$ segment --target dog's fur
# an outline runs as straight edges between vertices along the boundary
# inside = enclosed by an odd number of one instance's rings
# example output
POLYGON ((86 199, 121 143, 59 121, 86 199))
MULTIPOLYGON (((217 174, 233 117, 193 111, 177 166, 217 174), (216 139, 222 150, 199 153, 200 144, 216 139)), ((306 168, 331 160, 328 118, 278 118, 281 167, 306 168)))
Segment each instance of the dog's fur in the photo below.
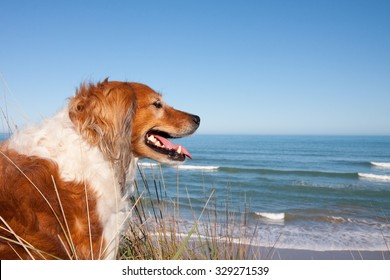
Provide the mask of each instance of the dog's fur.
MULTIPOLYGON (((129 192, 128 187, 132 182, 137 159, 146 157, 162 162, 171 163, 178 159, 166 153, 162 153, 146 144, 148 132, 152 131, 176 138, 192 134, 199 126, 200 120, 197 116, 176 110, 162 102, 162 96, 144 84, 106 81, 95 84, 83 84, 77 91, 66 107, 50 118, 37 125, 28 127, 15 133, 9 140, 0 145, 0 259, 90 259, 115 258, 122 233, 130 213, 129 192)), ((180 161, 186 157, 180 154, 180 161)))

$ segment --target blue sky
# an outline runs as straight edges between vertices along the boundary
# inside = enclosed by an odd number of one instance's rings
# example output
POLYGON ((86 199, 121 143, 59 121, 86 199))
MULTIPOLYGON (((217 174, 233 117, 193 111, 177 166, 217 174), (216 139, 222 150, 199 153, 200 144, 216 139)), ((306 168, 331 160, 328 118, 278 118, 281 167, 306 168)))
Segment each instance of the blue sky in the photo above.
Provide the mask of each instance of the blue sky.
POLYGON ((134 81, 147 84, 164 95, 165 100, 173 106, 201 116, 202 122, 198 133, 293 134, 390 134, 390 1, 345 1, 341 0, 303 1, 254 0, 250 1, 212 1, 208 0, 180 1, 24 1, 15 0, 0 2, 0 106, 14 122, 23 125, 27 122, 36 122, 53 114, 66 103, 68 98, 83 81, 95 82, 104 79, 134 81))

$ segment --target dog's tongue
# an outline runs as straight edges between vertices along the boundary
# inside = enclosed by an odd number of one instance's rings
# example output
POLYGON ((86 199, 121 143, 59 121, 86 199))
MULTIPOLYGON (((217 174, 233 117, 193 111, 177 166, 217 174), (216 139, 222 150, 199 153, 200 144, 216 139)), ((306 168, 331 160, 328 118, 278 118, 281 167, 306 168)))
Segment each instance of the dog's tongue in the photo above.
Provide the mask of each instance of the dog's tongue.
POLYGON ((186 156, 191 159, 192 159, 192 157, 188 151, 183 146, 175 144, 171 142, 167 139, 159 135, 154 135, 154 137, 164 145, 166 149, 173 150, 175 150, 177 153, 182 154, 186 156))

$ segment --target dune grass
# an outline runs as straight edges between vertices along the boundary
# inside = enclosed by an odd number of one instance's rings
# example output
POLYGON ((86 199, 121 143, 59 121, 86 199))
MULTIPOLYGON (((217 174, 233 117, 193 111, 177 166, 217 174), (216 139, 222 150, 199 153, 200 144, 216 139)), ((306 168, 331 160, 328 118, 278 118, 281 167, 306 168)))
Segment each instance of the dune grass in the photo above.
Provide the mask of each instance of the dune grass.
MULTIPOLYGON (((188 219, 183 219, 180 212, 180 203, 178 199, 167 197, 165 190, 165 184, 161 166, 157 172, 153 171, 149 179, 143 169, 139 168, 140 179, 135 182, 135 193, 134 201, 141 196, 134 208, 134 214, 118 257, 127 260, 146 260, 150 259, 157 260, 183 259, 188 260, 212 260, 261 259, 259 247, 252 243, 255 232, 251 232, 246 226, 248 212, 243 213, 241 217, 235 217, 234 213, 229 210, 229 194, 226 195, 225 210, 223 217, 218 216, 217 205, 217 196, 213 188, 204 199, 204 206, 200 214, 192 209, 192 218, 188 226, 188 219)), ((187 192, 188 203, 191 207, 191 198, 187 192)), ((176 188, 180 188, 178 178, 176 188)))

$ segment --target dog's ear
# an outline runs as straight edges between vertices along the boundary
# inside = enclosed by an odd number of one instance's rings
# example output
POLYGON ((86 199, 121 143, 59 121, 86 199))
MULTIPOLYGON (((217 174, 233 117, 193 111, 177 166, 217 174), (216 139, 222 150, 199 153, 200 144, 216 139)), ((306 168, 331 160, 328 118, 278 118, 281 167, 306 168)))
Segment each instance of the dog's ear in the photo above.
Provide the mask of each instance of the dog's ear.
POLYGON ((77 130, 83 137, 88 142, 92 145, 96 145, 98 141, 101 130, 99 128, 98 121, 95 116, 99 114, 96 112, 100 106, 99 101, 97 88, 93 85, 89 85, 83 84, 77 91, 75 96, 70 99, 69 106, 69 116, 74 125, 77 130))

